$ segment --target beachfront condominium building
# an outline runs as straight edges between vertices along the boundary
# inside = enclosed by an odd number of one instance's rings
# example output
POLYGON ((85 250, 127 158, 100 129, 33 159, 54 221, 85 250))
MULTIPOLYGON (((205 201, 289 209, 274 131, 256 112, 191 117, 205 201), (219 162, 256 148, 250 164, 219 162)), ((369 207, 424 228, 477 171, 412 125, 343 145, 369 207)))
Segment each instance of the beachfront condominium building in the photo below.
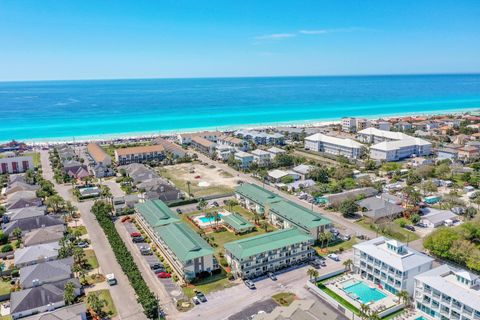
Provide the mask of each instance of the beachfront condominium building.
POLYGON ((163 160, 165 156, 164 147, 161 145, 154 145, 150 146, 141 146, 115 149, 115 159, 118 165, 124 165, 134 163, 142 163, 152 161, 159 161, 163 160))
POLYGON ((432 144, 424 139, 416 138, 400 132, 395 132, 380 130, 372 127, 358 132, 358 136, 360 140, 366 143, 370 143, 374 144, 370 148, 370 157, 376 160, 395 161, 414 156, 423 156, 430 155, 432 150, 432 144))
POLYGON ((355 159, 359 158, 363 154, 364 148, 362 144, 351 139, 346 139, 329 136, 320 133, 316 133, 316 134, 306 137, 304 146, 306 150, 310 150, 318 152, 322 152, 333 155, 340 156, 344 156, 348 158, 355 159))
POLYGON ((410 248, 406 244, 390 239, 383 237, 380 237, 354 245, 354 271, 370 281, 395 294, 405 290, 412 296, 414 289, 414 277, 432 268, 433 259, 426 255, 410 248))
POLYGON ((6 174, 6 173, 10 174, 21 173, 34 168, 33 157, 31 156, 17 156, 11 155, 13 156, 8 156, 0 159, 0 174, 6 174))
POLYGON ((351 133, 356 132, 356 118, 350 117, 345 117, 341 119, 341 123, 342 131, 351 133))
POLYGON ((201 137, 209 141, 214 142, 216 143, 219 137, 223 135, 220 131, 203 131, 199 132, 189 133, 180 134, 176 137, 181 145, 188 145, 192 143, 193 136, 194 137, 201 137))
POLYGON ((111 157, 106 153, 104 149, 100 147, 97 143, 89 143, 87 146, 87 151, 90 156, 95 164, 99 164, 107 166, 111 166, 111 157))
POLYGON ((243 139, 248 141, 252 141, 258 145, 284 145, 284 136, 279 133, 270 133, 262 132, 254 130, 235 130, 235 136, 243 139))
POLYGON ((318 239, 319 235, 332 227, 331 221, 323 216, 274 194, 273 193, 254 184, 243 184, 236 189, 236 196, 242 206, 263 216, 272 224, 279 228, 286 229, 295 227, 307 233, 315 239, 318 239))
POLYGON ((477 275, 462 269, 458 269, 448 265, 442 265, 434 269, 430 270, 415 277, 415 288, 414 293, 415 307, 429 316, 435 319, 450 320, 467 320, 480 319, 480 281, 477 275))
POLYGON ((310 259, 313 255, 314 250, 312 248, 314 240, 311 236, 295 228, 291 228, 263 234, 227 243, 224 245, 227 262, 231 268, 231 273, 238 278, 252 278, 297 264, 310 259))

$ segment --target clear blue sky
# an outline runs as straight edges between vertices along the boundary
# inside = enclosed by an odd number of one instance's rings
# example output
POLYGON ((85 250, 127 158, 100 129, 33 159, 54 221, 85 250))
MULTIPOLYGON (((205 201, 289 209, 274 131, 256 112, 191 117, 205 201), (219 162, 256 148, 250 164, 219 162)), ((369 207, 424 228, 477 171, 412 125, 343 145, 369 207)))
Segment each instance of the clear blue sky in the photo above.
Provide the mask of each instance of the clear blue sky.
POLYGON ((480 0, 312 0, 242 0, 236 1, 222 0, 192 1, 172 0, 113 0, 0 0, 0 80, 77 79, 169 77, 316 75, 434 73, 465 73, 480 72, 480 0))

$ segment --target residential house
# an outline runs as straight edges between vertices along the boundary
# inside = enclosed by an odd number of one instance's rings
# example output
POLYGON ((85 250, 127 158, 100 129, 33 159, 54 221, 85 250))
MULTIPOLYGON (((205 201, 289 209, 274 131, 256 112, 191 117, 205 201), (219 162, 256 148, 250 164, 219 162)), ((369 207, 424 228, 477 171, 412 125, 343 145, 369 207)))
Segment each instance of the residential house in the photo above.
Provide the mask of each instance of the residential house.
POLYGON ((437 149, 437 159, 440 160, 438 161, 447 159, 453 161, 451 162, 455 162, 458 158, 458 152, 456 149, 448 148, 437 149))
POLYGON ((469 146, 464 146, 462 147, 457 149, 458 154, 459 158, 468 160, 470 159, 477 158, 479 155, 479 150, 477 147, 469 146))
POLYGON ((16 198, 8 200, 7 199, 7 203, 5 207, 7 211, 12 210, 28 207, 31 207, 40 206, 43 204, 43 200, 40 198, 35 197, 33 198, 16 198))
POLYGON ((284 136, 279 133, 267 133, 254 130, 235 130, 235 136, 243 139, 248 141, 252 141, 258 145, 284 145, 284 136))
POLYGON ((50 283, 71 279, 73 278, 72 265, 73 267, 73 257, 70 257, 58 260, 42 262, 34 265, 26 266, 20 269, 20 278, 19 283, 22 289, 26 289, 50 283))
POLYGON ((62 225, 54 225, 56 226, 45 227, 37 229, 31 231, 26 233, 23 237, 22 241, 24 245, 24 247, 28 247, 36 245, 60 241, 64 237, 65 231, 65 227, 62 225))
POLYGON ((115 171, 111 168, 103 164, 95 164, 92 169, 93 173, 96 178, 101 178, 110 177, 115 175, 115 171))
POLYGON ((21 191, 36 191, 40 188, 38 185, 34 185, 28 184, 24 182, 18 181, 11 183, 6 187, 4 194, 7 195, 13 194, 13 193, 21 191))
POLYGON ((93 160, 94 164, 98 164, 106 166, 111 166, 112 162, 111 158, 105 151, 101 146, 96 143, 90 143, 88 144, 87 145, 87 152, 93 160))
POLYGON ((386 131, 390 131, 391 127, 391 123, 387 121, 376 120, 371 122, 370 127, 377 128, 375 129, 386 131))
POLYGON ((237 150, 234 146, 224 145, 217 145, 216 148, 216 157, 221 160, 225 162, 229 160, 237 151, 237 150))
POLYGON ((156 144, 161 145, 164 149, 166 153, 169 153, 173 155, 174 159, 179 158, 183 158, 188 154, 187 151, 180 146, 175 143, 163 138, 158 138, 154 140, 155 145, 156 144))
POLYGON ((276 156, 281 154, 285 154, 287 152, 283 149, 281 149, 277 147, 273 146, 266 150, 268 152, 272 155, 270 156, 271 160, 274 160, 276 156))
POLYGON ((315 240, 309 235, 295 228, 291 228, 263 234, 248 238, 226 243, 224 246, 226 252, 225 256, 230 267, 233 275, 238 278, 254 278, 267 273, 276 271, 308 260, 314 255, 314 251, 311 247, 315 240))
POLYGON ((113 208, 114 212, 116 215, 120 215, 129 210, 129 209, 133 210, 135 205, 139 202, 139 198, 137 194, 132 194, 128 195, 115 197, 112 200, 113 208))
POLYGON ((329 136, 320 133, 316 133, 316 134, 306 137, 304 146, 305 150, 310 150, 318 152, 322 152, 333 155, 338 156, 344 156, 348 158, 355 159, 359 158, 363 153, 363 145, 351 139, 346 139, 329 136))
POLYGON ((38 200, 34 200, 37 199, 36 191, 19 191, 14 193, 7 195, 6 200, 8 209, 10 209, 10 206, 14 203, 19 202, 17 201, 21 200, 38 203, 38 200))
POLYGON ((422 214, 420 222, 430 228, 434 228, 447 225, 450 225, 459 220, 458 216, 450 210, 443 210, 432 208, 426 208, 422 210, 422 214))
POLYGON ((300 300, 294 300, 289 306, 278 306, 270 313, 261 313, 255 314, 252 318, 252 320, 327 320, 343 320, 345 318, 335 311, 329 308, 325 308, 325 305, 320 301, 312 299, 304 299, 300 300))
POLYGON ((17 220, 36 217, 45 215, 46 211, 46 207, 44 206, 40 206, 42 207, 29 207, 12 210, 7 211, 4 215, 3 218, 4 223, 6 223, 17 220))
POLYGON ((268 172, 268 180, 269 180, 275 183, 281 183, 284 178, 286 177, 290 177, 295 181, 299 180, 301 178, 300 174, 297 173, 292 171, 288 171, 277 169, 275 169, 268 172))
POLYGON ((41 244, 23 248, 17 249, 14 253, 14 265, 19 268, 44 262, 49 261, 56 260, 58 256, 58 251, 60 248, 59 242, 53 242, 51 243, 41 244))
POLYGON ((149 146, 141 146, 115 149, 115 161, 120 165, 124 165, 134 163, 143 163, 153 161, 162 161, 165 157, 165 148, 161 145, 153 145, 149 146))
POLYGON ((354 253, 353 261, 354 265, 354 271, 362 277, 394 294, 405 290, 412 296, 414 289, 414 280, 416 276, 432 268, 433 259, 426 255, 408 247, 406 244, 390 239, 383 237, 379 237, 374 239, 353 245, 354 253))
POLYGON ((268 152, 260 149, 256 149, 252 151, 249 153, 253 155, 253 161, 259 165, 260 166, 266 166, 270 163, 271 159, 271 154, 268 152))
POLYGON ((299 174, 300 174, 301 178, 302 179, 304 180, 309 178, 310 177, 310 173, 315 169, 315 167, 310 165, 300 164, 300 165, 293 167, 292 170, 293 171, 299 174))
POLYGON ((464 319, 480 319, 480 281, 478 275, 472 273, 466 270, 444 264, 440 266, 420 274, 415 277, 415 287, 413 296, 416 309, 424 313, 428 318, 439 319, 453 319, 457 320, 464 319))
POLYGON ((14 156, 9 156, 0 158, 0 174, 12 174, 21 173, 34 168, 33 157, 31 156, 18 156, 12 155, 14 156))
POLYGON ((23 318, 23 320, 66 320, 64 319, 73 320, 88 320, 87 313, 87 309, 85 303, 78 303, 76 304, 67 306, 57 309, 53 311, 49 311, 42 313, 23 318))
POLYGON ((81 179, 90 176, 90 174, 86 165, 84 165, 80 162, 75 160, 64 160, 62 164, 63 164, 63 171, 71 177, 75 178, 76 179, 81 179))
POLYGON ((234 159, 240 163, 240 168, 245 169, 249 168, 254 159, 254 156, 251 154, 246 152, 240 151, 239 151, 234 154, 234 159))
POLYGON ((241 150, 242 151, 246 151, 250 148, 249 147, 248 141, 243 140, 233 136, 223 135, 218 138, 217 142, 217 146, 227 146, 237 148, 241 150))
POLYGON ((81 286, 77 279, 67 279, 69 280, 58 281, 58 282, 46 284, 19 291, 12 292, 10 300, 10 313, 13 319, 19 319, 31 315, 44 312, 50 312, 62 307, 65 306, 64 289, 66 283, 71 282, 75 284, 75 290, 74 292, 77 297, 81 292, 81 286))
POLYGON ((407 131, 412 129, 412 124, 408 122, 402 121, 395 123, 395 128, 400 131, 407 131))
POLYGON ((357 205, 362 209, 360 213, 364 216, 376 221, 383 219, 392 219, 401 215, 404 211, 403 207, 399 205, 401 202, 399 198, 398 201, 391 201, 391 198, 381 196, 370 197, 357 201, 357 205))
POLYGON ((2 224, 2 231, 6 234, 13 235, 13 231, 17 228, 21 229, 23 233, 29 232, 36 229, 60 225, 64 225, 63 221, 54 217, 47 215, 42 215, 38 216, 34 216, 17 220, 14 220, 7 223, 2 224))
POLYGON ((289 184, 288 185, 288 191, 292 191, 294 192, 312 187, 316 185, 316 183, 314 180, 310 179, 305 179, 307 180, 301 180, 295 181, 289 184))
POLYGON ((325 201, 327 203, 331 205, 338 205, 343 202, 347 200, 356 200, 360 196, 365 198, 374 196, 378 194, 378 190, 372 187, 363 187, 365 188, 360 188, 349 190, 342 192, 333 194, 325 195, 322 197, 325 201))

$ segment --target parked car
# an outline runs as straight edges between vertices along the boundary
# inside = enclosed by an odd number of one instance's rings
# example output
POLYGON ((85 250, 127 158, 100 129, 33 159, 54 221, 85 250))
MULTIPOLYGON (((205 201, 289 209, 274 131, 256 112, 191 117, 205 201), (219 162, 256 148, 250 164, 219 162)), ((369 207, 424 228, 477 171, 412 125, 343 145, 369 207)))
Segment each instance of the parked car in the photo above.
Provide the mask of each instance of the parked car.
POLYGON ((342 235, 341 238, 343 241, 349 241, 351 238, 352 237, 348 234, 344 234, 346 235, 342 235))
POLYGON ((177 214, 182 214, 182 210, 179 208, 176 209, 177 214))
POLYGON ((152 270, 164 267, 165 266, 161 263, 159 262, 157 263, 152 263, 149 265, 152 270))
POLYGON ((268 276, 272 281, 276 281, 277 279, 276 275, 272 272, 270 272, 269 271, 268 276))
POLYGON ((250 280, 244 280, 244 284, 250 289, 252 290, 257 288, 256 287, 254 283, 250 280))
POLYGON ((165 266, 164 268, 163 266, 155 269, 152 269, 152 271, 156 274, 158 274, 162 272, 166 272, 165 266))
POLYGON ((206 296, 200 291, 195 291, 196 296, 200 301, 204 303, 205 302, 207 302, 206 296))
POLYGON ((422 228, 427 228, 428 227, 427 224, 420 222, 415 225, 422 228))
POLYGON ((219 205, 217 201, 214 201, 213 204, 215 207, 219 207, 219 205))
POLYGON ((340 261, 340 259, 338 255, 333 253, 329 254, 328 253, 328 258, 329 258, 335 261, 340 261))
POLYGON ((111 274, 107 274, 106 276, 107 282, 110 286, 116 285, 117 283, 117 281, 114 274, 112 272, 111 274))
POLYGON ((143 236, 138 236, 140 237, 133 237, 132 240, 134 243, 141 243, 145 242, 145 240, 143 236))
POLYGON ((87 248, 89 247, 89 243, 87 242, 82 241, 82 242, 77 243, 77 247, 82 248, 87 248))
POLYGON ((137 237, 142 236, 140 232, 133 232, 131 233, 130 234, 130 235, 133 239, 133 237, 137 237))
POLYGON ((404 228, 411 231, 415 231, 415 227, 411 225, 405 225, 404 228))
POLYGON ((318 269, 320 269, 322 265, 322 261, 319 259, 315 259, 311 261, 310 260, 310 265, 315 268, 318 269))
POLYGON ((166 272, 161 272, 157 274, 157 277, 160 278, 171 278, 171 274, 166 272))
POLYGON ((153 253, 150 247, 148 246, 140 246, 140 251, 142 255, 152 255, 153 253))
POLYGON ((200 300, 195 296, 192 298, 192 302, 196 305, 199 305, 200 304, 200 300))

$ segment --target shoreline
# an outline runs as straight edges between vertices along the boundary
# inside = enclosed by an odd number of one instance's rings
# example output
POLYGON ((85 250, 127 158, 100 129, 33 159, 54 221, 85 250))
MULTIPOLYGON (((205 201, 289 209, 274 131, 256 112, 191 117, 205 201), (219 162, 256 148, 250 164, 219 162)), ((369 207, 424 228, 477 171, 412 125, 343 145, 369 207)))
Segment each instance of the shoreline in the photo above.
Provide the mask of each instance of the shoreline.
MULTIPOLYGON (((196 132, 212 130, 225 131, 232 131, 240 129, 246 129, 250 130, 257 129, 268 129, 277 127, 306 128, 310 128, 326 126, 340 123, 341 118, 327 119, 296 120, 284 122, 275 122, 251 124, 244 124, 209 127, 192 128, 184 129, 165 130, 138 132, 112 133, 89 136, 89 135, 62 137, 36 138, 28 139, 18 139, 30 146, 43 146, 67 143, 77 143, 81 144, 92 141, 106 141, 145 139, 151 139, 163 136, 171 136, 179 134, 196 133, 196 132)), ((358 115, 352 117, 371 119, 383 119, 387 120, 398 117, 417 116, 450 115, 460 115, 475 111, 480 111, 480 107, 474 107, 470 108, 464 108, 449 110, 409 112, 407 113, 399 113, 384 115, 370 115, 366 116, 358 115)), ((0 141, 2 143, 6 143, 10 141, 0 141)))

